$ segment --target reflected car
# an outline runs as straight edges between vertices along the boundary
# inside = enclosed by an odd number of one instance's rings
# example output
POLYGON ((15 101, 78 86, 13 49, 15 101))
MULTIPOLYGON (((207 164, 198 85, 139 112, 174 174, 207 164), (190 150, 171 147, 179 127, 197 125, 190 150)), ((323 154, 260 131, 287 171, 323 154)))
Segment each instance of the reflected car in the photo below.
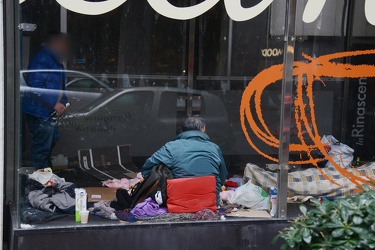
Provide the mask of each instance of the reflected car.
POLYGON ((223 149, 232 147, 228 144, 232 141, 231 130, 228 121, 228 116, 223 102, 216 96, 204 91, 194 91, 187 93, 186 89, 170 88, 143 87, 112 91, 109 95, 92 103, 75 113, 71 111, 60 119, 60 140, 54 151, 54 155, 61 154, 68 157, 77 157, 78 150, 127 144, 131 144, 132 155, 142 157, 151 155, 167 142, 173 140, 177 134, 182 131, 182 125, 188 111, 194 114, 200 114, 205 118, 207 125, 207 132, 213 142, 217 143, 223 149))
POLYGON ((22 70, 20 73, 20 87, 21 95, 28 92, 32 92, 36 93, 41 92, 45 93, 52 92, 61 92, 61 90, 52 90, 48 89, 38 88, 29 87, 27 83, 27 78, 28 74, 35 72, 49 74, 61 74, 62 72, 66 73, 67 79, 66 90, 64 91, 71 105, 68 110, 77 111, 84 107, 97 100, 114 90, 106 84, 100 81, 94 77, 89 74, 83 72, 68 70, 22 70))

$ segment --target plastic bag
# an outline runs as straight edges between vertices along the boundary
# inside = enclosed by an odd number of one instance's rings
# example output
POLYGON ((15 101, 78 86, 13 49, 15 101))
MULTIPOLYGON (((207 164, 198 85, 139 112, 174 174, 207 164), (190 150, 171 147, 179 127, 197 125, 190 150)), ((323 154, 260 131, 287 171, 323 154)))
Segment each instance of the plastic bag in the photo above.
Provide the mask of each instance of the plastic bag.
POLYGON ((49 186, 53 185, 57 183, 64 183, 66 179, 62 178, 61 178, 54 174, 50 172, 41 172, 35 171, 35 172, 29 175, 29 178, 38 182, 45 186, 49 186))
MULTIPOLYGON (((325 148, 326 150, 333 160, 335 162, 339 165, 344 168, 350 166, 350 165, 353 160, 354 156, 353 157, 354 150, 348 146, 342 143, 341 143, 335 138, 331 135, 326 136, 325 134, 320 141, 325 144, 325 148)), ((325 167, 333 167, 333 165, 328 161, 325 167)))
POLYGON ((236 190, 233 196, 229 197, 229 202, 233 204, 236 204, 244 206, 251 209, 258 210, 269 210, 270 206, 270 201, 268 196, 266 192, 260 187, 253 184, 250 181, 243 185, 236 189, 236 190))

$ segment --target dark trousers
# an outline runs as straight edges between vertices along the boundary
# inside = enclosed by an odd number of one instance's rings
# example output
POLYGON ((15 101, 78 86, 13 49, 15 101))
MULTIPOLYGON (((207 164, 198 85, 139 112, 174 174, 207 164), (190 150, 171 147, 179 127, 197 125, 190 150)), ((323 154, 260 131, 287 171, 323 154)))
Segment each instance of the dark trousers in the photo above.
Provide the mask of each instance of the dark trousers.
POLYGON ((29 129, 33 136, 32 141, 31 153, 30 162, 30 167, 34 167, 36 169, 41 169, 49 167, 52 167, 51 158, 52 149, 55 145, 59 139, 59 133, 58 126, 57 122, 53 121, 49 119, 45 119, 34 117, 30 115, 26 115, 26 121, 28 125, 29 129))

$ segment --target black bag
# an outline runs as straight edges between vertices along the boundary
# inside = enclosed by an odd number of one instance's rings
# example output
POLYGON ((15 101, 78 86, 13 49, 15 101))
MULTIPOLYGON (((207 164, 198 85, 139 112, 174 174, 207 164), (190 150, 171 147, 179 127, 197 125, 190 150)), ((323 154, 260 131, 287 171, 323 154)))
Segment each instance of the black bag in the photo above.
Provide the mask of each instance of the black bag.
POLYGON ((134 190, 131 192, 132 200, 131 208, 134 208, 138 204, 142 202, 149 197, 150 197, 157 203, 161 206, 166 206, 167 194, 166 195, 167 183, 167 179, 173 179, 173 176, 170 170, 164 165, 160 165, 153 167, 150 173, 142 182, 138 183, 134 190))

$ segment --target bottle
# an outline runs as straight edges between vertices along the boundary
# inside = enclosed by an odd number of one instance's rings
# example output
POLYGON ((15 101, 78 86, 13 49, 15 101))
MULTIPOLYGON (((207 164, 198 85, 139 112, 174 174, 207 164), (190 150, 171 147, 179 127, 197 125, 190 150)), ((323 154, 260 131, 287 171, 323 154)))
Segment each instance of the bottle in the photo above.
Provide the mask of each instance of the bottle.
MULTIPOLYGON (((57 111, 55 111, 51 113, 50 117, 52 121, 57 121, 57 120, 60 116, 57 111)), ((67 109, 70 105, 69 101, 68 104, 67 102, 65 106, 67 109)))
POLYGON ((75 211, 76 209, 75 218, 76 222, 80 222, 81 220, 80 211, 86 211, 87 209, 87 193, 85 189, 80 188, 76 188, 74 189, 75 193, 75 211))
POLYGON ((360 162, 360 157, 358 157, 356 158, 355 167, 359 167, 361 163, 360 162))
POLYGON ((277 189, 275 187, 271 187, 269 191, 269 195, 271 200, 271 207, 270 214, 273 218, 276 214, 277 210, 277 189))

